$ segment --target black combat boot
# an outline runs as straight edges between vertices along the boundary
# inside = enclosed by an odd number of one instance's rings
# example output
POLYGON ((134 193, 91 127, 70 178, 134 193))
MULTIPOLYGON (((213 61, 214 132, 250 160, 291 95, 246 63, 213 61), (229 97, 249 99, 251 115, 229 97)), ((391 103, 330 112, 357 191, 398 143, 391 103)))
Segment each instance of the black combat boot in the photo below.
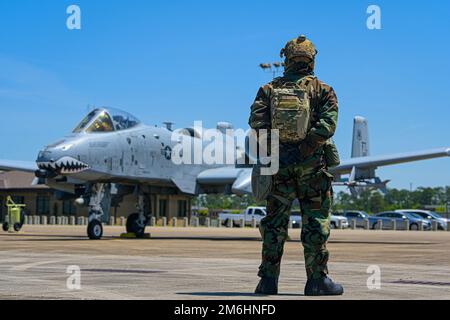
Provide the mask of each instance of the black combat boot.
POLYGON ((255 291, 255 294, 272 295, 277 295, 278 293, 278 278, 266 277, 262 277, 255 291))
POLYGON ((339 284, 334 283, 331 279, 326 276, 318 279, 309 279, 306 284, 304 292, 305 296, 332 296, 343 295, 344 291, 343 287, 339 284))

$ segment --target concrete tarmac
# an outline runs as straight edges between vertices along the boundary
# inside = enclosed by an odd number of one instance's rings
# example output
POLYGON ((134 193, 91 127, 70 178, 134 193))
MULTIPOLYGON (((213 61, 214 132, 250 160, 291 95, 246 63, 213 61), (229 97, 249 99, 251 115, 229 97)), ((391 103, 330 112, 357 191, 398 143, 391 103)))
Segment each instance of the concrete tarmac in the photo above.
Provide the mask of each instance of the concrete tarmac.
MULTIPOLYGON (((119 239, 124 227, 105 227, 105 238, 99 241, 87 240, 84 226, 25 226, 19 234, 0 233, 0 299, 186 299, 190 300, 211 299, 317 299, 302 296, 306 279, 303 258, 298 229, 290 230, 291 239, 286 244, 279 287, 280 296, 255 296, 253 292, 258 281, 256 274, 260 259, 261 244, 258 229, 198 228, 149 228, 152 239, 119 239), (80 270, 80 289, 73 288, 73 273, 67 273, 69 266, 77 266, 80 270)), ((329 267, 332 278, 344 286, 346 295, 329 299, 450 299, 450 232, 425 232, 345 230, 333 230, 329 245, 331 256, 329 267), (372 272, 380 270, 381 287, 377 289, 368 285, 376 285, 367 269, 372 272)))

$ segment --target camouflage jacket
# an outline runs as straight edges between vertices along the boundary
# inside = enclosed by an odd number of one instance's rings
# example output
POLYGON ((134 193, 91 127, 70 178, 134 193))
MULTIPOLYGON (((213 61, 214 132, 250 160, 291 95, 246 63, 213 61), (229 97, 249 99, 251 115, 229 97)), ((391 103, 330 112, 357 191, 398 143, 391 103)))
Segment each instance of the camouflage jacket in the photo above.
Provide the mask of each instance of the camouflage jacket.
MULTIPOLYGON (((310 158, 320 158, 322 151, 322 147, 326 141, 333 137, 337 126, 338 116, 338 100, 334 89, 316 78, 314 78, 311 83, 312 89, 312 96, 310 100, 311 108, 311 127, 306 137, 299 146, 284 145, 280 145, 280 164, 283 165, 305 162, 309 163, 310 158)), ((250 127, 254 129, 271 129, 271 98, 274 84, 284 81, 297 81, 307 75, 304 74, 285 74, 284 76, 276 79, 270 83, 265 85, 259 89, 255 100, 251 108, 251 112, 249 122, 250 127)))

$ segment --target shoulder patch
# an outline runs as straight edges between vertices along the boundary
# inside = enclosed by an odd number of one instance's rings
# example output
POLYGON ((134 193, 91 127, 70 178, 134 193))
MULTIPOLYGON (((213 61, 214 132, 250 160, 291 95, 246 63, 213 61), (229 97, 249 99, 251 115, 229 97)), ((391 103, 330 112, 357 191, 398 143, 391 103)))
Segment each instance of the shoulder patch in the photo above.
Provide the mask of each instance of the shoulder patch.
POLYGON ((265 84, 265 85, 261 87, 261 89, 267 97, 270 96, 271 91, 272 93, 273 86, 272 81, 271 83, 265 84))
POLYGON ((331 86, 326 83, 322 81, 317 78, 316 79, 319 86, 320 87, 328 91, 331 90, 332 90, 332 86, 331 86))
POLYGON ((278 78, 274 78, 269 84, 273 87, 273 86, 277 86, 283 83, 284 82, 284 78, 282 77, 276 77, 278 78))

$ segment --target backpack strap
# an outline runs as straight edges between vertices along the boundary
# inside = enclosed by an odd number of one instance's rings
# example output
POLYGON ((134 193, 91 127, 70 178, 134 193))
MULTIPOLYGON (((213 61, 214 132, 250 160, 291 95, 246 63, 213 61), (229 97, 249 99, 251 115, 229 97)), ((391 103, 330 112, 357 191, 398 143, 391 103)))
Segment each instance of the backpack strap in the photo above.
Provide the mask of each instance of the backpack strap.
POLYGON ((317 79, 317 77, 312 75, 308 75, 302 78, 297 81, 296 85, 300 87, 306 92, 309 97, 310 98, 311 98, 312 92, 312 88, 313 80, 316 79, 317 79))
POLYGON ((309 86, 315 78, 316 80, 317 78, 317 77, 313 75, 308 75, 304 77, 303 77, 297 81, 298 86, 299 85, 303 82, 305 82, 305 87, 309 87, 309 86))

